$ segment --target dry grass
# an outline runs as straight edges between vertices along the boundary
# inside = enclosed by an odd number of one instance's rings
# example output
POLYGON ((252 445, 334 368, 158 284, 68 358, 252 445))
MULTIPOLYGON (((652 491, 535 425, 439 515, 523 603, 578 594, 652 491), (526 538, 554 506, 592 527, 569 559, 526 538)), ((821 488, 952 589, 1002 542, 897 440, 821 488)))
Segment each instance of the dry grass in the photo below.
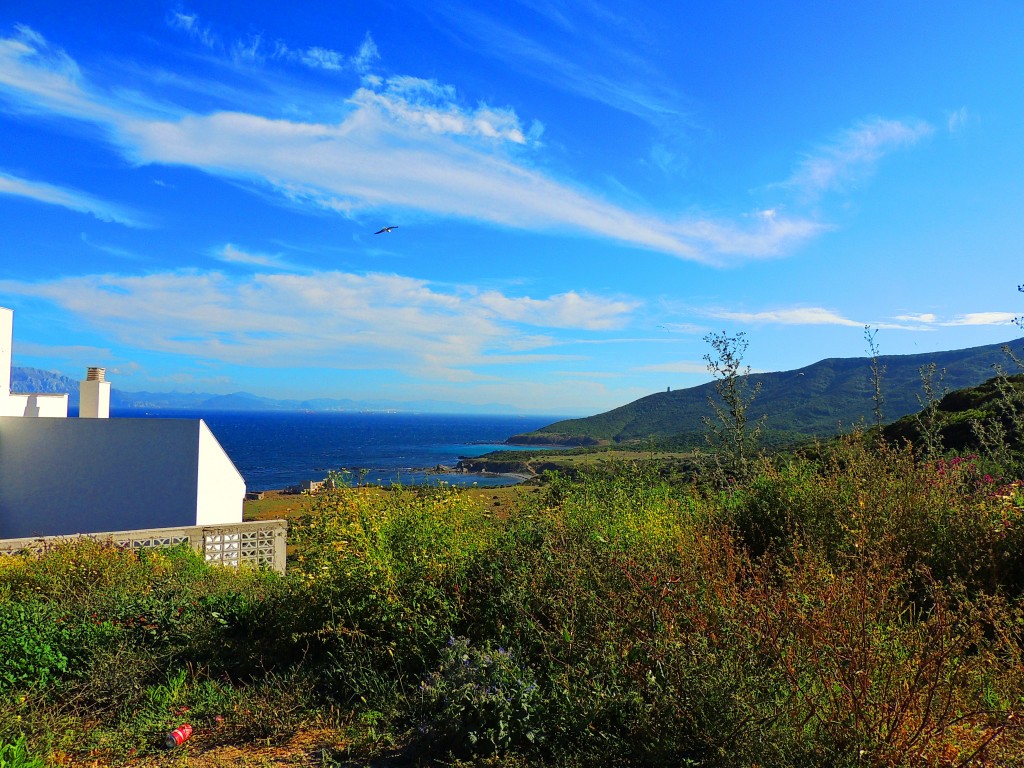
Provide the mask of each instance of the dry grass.
MULTIPOLYGON (((263 499, 244 501, 244 520, 261 520, 280 519, 295 520, 308 512, 310 499, 308 495, 285 493, 281 491, 266 491, 263 499)), ((530 483, 496 487, 471 487, 466 489, 467 495, 482 507, 497 512, 506 512, 516 504, 525 495, 539 492, 538 486, 530 483)), ((371 486, 364 488, 364 493, 375 494, 385 494, 389 491, 371 486)))
MULTIPOLYGON (((283 743, 270 745, 264 742, 245 744, 223 744, 198 734, 181 747, 161 754, 131 761, 130 766, 141 768, 265 768, 280 766, 324 766, 323 754, 344 748, 343 738, 335 729, 319 728, 301 729, 283 743)), ((104 763, 77 763, 83 766, 100 766, 104 763)))
POLYGON ((291 494, 280 491, 266 491, 262 500, 245 500, 243 508, 243 518, 247 520, 292 519, 305 513, 309 497, 301 494, 291 494))

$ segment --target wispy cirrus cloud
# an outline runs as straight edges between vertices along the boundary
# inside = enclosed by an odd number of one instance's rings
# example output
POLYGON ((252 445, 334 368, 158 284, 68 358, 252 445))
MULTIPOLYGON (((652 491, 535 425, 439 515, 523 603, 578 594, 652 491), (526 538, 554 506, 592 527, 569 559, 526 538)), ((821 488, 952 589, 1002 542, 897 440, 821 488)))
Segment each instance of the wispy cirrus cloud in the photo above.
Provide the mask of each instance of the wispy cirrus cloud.
POLYGON ((944 318, 934 313, 909 313, 895 316, 894 320, 919 324, 934 327, 989 326, 1008 325, 1013 324, 1016 318, 1014 313, 997 311, 979 312, 958 314, 944 318))
POLYGON ((760 212, 740 221, 665 215, 629 210, 540 170, 533 158, 521 159, 520 153, 530 151, 541 129, 537 122, 525 129, 514 110, 486 105, 466 108, 450 87, 417 78, 396 77, 357 89, 348 99, 344 116, 336 122, 301 121, 240 111, 196 112, 147 109, 91 84, 66 57, 28 29, 0 43, 0 92, 21 109, 51 113, 93 123, 105 129, 111 143, 135 163, 188 166, 212 175, 269 187, 290 200, 351 215, 370 210, 403 208, 531 231, 557 231, 603 239, 710 264, 732 258, 773 256, 786 252, 827 229, 811 220, 760 212))
POLYGON ((83 89, 81 84, 82 76, 77 63, 61 49, 50 45, 39 33, 24 25, 16 25, 14 37, 0 39, 0 92, 6 92, 15 99, 21 109, 31 112, 48 112, 86 120, 111 120, 118 114, 106 108, 83 89))
POLYGON ((821 146, 804 158, 790 178, 780 185, 810 197, 815 197, 860 181, 873 173, 878 162, 887 154, 913 145, 933 132, 932 126, 923 121, 904 121, 875 117, 863 121, 844 131, 830 142, 821 146))
POLYGON ((962 107, 947 114, 947 128, 949 132, 954 134, 962 132, 972 121, 974 117, 966 107, 962 107))
POLYGON ((171 28, 183 32, 193 40, 210 49, 216 48, 220 41, 211 27, 201 22, 198 15, 179 9, 175 9, 168 14, 167 23, 171 28))
POLYGON ((368 32, 355 53, 349 55, 330 49, 315 46, 300 50, 289 49, 284 43, 278 42, 275 46, 273 56, 299 62, 311 68, 336 72, 353 71, 362 74, 369 74, 380 58, 376 43, 368 32))
POLYGON ((90 215, 102 221, 138 228, 149 226, 142 217, 118 205, 104 201, 81 191, 31 180, 0 172, 0 193, 29 199, 41 203, 60 206, 71 210, 90 215))
POLYGON ((562 355, 536 352, 554 343, 543 329, 601 330, 624 325, 637 305, 632 301, 571 293, 538 298, 506 295, 493 291, 482 293, 471 287, 439 286, 422 280, 391 274, 353 274, 333 271, 304 274, 260 273, 234 277, 223 273, 190 270, 136 276, 88 275, 33 282, 0 280, 0 292, 46 300, 72 314, 77 319, 127 347, 239 364, 272 367, 298 366, 349 369, 384 368, 441 380, 465 380, 481 377, 480 367, 509 364, 521 365, 566 358, 562 355))
POLYGON ((856 327, 863 327, 865 323, 849 319, 834 311, 819 307, 794 308, 779 309, 756 312, 745 312, 721 310, 708 310, 703 313, 710 317, 743 323, 754 324, 809 325, 838 325, 856 327))
POLYGON ((1016 317, 1015 313, 994 311, 990 312, 969 313, 955 316, 947 321, 936 323, 945 326, 975 326, 998 325, 1009 325, 1014 323, 1016 317))
POLYGON ((229 243, 222 247, 212 250, 211 255, 215 258, 226 263, 288 270, 296 268, 280 255, 266 254, 245 250, 229 243))
POLYGON ((495 108, 483 103, 474 109, 465 109, 458 104, 456 90, 451 86, 441 85, 435 81, 408 76, 398 76, 387 79, 379 91, 363 87, 352 96, 351 103, 386 115, 392 124, 424 129, 433 135, 447 135, 477 139, 505 141, 520 145, 537 140, 544 129, 536 120, 526 132, 513 110, 495 108))
POLYGON ((651 67, 641 19, 623 17, 595 2, 572 3, 559 7, 550 3, 522 3, 534 11, 529 23, 517 28, 508 18, 486 13, 479 5, 440 2, 430 9, 442 19, 443 28, 459 38, 466 37, 468 44, 513 68, 563 90, 635 116, 667 133, 678 133, 680 125, 691 123, 690 113, 676 88, 668 87, 668 79, 651 67), (561 45, 557 51, 542 42, 535 25, 550 26, 561 45))
POLYGON ((281 40, 267 41, 262 35, 254 34, 227 39, 217 32, 213 26, 202 21, 198 14, 176 8, 167 17, 168 26, 183 33, 194 42, 211 51, 224 53, 237 62, 264 62, 270 60, 297 63, 312 69, 334 72, 354 72, 362 74, 369 73, 379 59, 379 52, 373 39, 368 32, 354 53, 348 54, 332 49, 320 46, 297 48, 281 40))
POLYGON ((852 327, 870 326, 875 328, 916 331, 927 331, 942 327, 1008 325, 1015 321, 1014 313, 996 311, 960 314, 947 318, 941 318, 933 313, 907 313, 879 320, 857 320, 848 318, 836 311, 820 307, 798 307, 749 312, 710 309, 700 311, 704 316, 747 324, 804 325, 834 325, 852 327))

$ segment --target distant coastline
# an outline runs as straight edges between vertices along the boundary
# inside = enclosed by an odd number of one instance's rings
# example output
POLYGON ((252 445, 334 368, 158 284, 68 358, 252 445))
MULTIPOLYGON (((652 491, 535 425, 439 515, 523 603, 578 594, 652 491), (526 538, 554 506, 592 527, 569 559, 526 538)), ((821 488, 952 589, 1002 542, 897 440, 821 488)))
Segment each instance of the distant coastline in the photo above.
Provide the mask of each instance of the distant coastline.
POLYGON ((506 444, 508 436, 547 425, 550 416, 347 413, 239 412, 202 413, 155 410, 139 417, 201 416, 244 477, 249 491, 277 490, 325 478, 330 471, 338 471, 369 484, 386 486, 436 484, 495 486, 520 483, 530 474, 514 470, 494 472, 460 463, 497 451, 516 450, 506 444))

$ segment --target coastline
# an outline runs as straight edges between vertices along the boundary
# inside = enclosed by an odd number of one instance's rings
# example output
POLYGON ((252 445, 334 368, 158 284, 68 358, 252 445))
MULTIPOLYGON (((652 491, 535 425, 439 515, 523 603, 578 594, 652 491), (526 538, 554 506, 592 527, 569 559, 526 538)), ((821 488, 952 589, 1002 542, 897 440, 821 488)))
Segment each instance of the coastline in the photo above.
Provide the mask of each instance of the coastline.
MULTIPOLYGON (((455 475, 468 478, 475 477, 505 480, 509 482, 494 485, 491 487, 507 487, 521 484, 535 478, 536 474, 522 471, 512 472, 500 472, 466 469, 439 465, 434 467, 418 468, 411 468, 407 471, 426 477, 448 475, 455 475)), ((246 492, 248 494, 302 495, 310 492, 310 488, 302 486, 312 484, 314 493, 326 482, 326 477, 322 477, 318 480, 305 480, 297 484, 280 488, 268 488, 246 492)), ((363 486, 387 488, 393 485, 403 485, 399 483, 387 483, 364 480, 349 487, 363 486)), ((469 488, 476 484, 458 483, 460 487, 469 488)), ((408 486, 422 485, 425 483, 415 483, 408 486)))

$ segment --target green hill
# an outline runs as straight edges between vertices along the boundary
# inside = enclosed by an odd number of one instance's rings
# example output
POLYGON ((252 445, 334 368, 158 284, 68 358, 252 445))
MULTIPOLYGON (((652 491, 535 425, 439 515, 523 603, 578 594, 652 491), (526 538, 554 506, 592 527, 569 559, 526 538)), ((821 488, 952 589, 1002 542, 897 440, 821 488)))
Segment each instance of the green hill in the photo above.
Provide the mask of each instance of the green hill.
MULTIPOLYGON (((766 415, 764 441, 768 444, 782 444, 812 437, 828 437, 862 421, 874 423, 870 357, 854 358, 830 358, 794 371, 750 374, 750 384, 760 383, 762 388, 748 411, 752 421, 766 415)), ((707 398, 716 394, 714 381, 697 387, 653 394, 602 414, 557 422, 538 430, 509 438, 509 444, 550 444, 583 445, 634 443, 649 441, 690 446, 703 443, 704 417, 713 415, 707 398)), ((877 358, 885 369, 882 376, 883 414, 887 422, 921 410, 918 396, 923 394, 920 369, 932 363, 945 371, 944 387, 953 390, 976 386, 992 378, 996 364, 1009 368, 1012 364, 1002 349, 1007 344, 996 344, 959 350, 911 355, 887 355, 877 358)), ((1024 338, 1007 343, 1016 352, 1020 351, 1024 338)))
MULTIPOLYGON (((1008 406, 1016 405, 1019 414, 1020 405, 1024 403, 1024 374, 1009 375, 1004 381, 1005 393, 1001 391, 995 378, 975 387, 949 392, 934 406, 934 429, 941 442, 940 449, 962 452, 980 452, 983 448, 975 432, 974 422, 990 423, 999 422, 1004 430, 1003 437, 1007 448, 1019 451, 1024 447, 1021 443, 1022 437, 1006 410, 1008 406), (1007 402, 1007 393, 1011 397, 1012 403, 1007 402)), ((916 445, 923 443, 922 426, 927 423, 928 415, 926 411, 905 416, 885 427, 882 432, 886 438, 895 442, 906 440, 916 445)))

